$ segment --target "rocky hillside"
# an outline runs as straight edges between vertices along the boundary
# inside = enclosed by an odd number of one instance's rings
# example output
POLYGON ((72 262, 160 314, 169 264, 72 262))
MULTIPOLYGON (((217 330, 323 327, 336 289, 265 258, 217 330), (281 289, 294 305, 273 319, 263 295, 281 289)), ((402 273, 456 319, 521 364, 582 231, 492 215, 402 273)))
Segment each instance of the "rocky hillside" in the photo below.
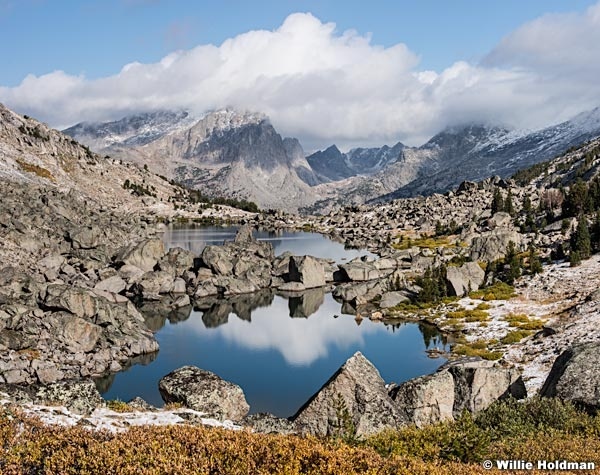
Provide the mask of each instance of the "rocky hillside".
POLYGON ((0 105, 0 180, 42 186, 48 186, 64 192, 72 192, 96 203, 98 207, 118 208, 124 211, 144 210, 146 212, 166 210, 168 198, 178 194, 178 189, 156 175, 110 158, 100 156, 71 138, 31 118, 19 115, 0 105), (123 188, 126 180, 131 184, 130 188, 123 188), (137 188, 137 192, 132 192, 132 187, 137 188))
MULTIPOLYGON (((166 254, 162 240, 154 238, 159 229, 159 221, 191 215, 200 218, 207 204, 195 202, 189 192, 146 170, 95 154, 69 137, 30 118, 21 116, 0 105, 0 383, 49 383, 64 379, 81 378, 119 370, 134 357, 157 351, 158 346, 142 315, 128 298, 122 295, 124 280, 116 274, 117 267, 133 287, 147 271, 152 275, 159 258, 166 254)), ((142 284, 146 291, 155 283, 142 284)), ((171 292, 175 280, 174 276, 169 283, 171 292)), ((227 211, 219 210, 221 217, 227 211)))
POLYGON ((319 180, 306 160, 302 148, 296 139, 282 138, 263 115, 248 113, 239 113, 229 110, 221 110, 209 114, 194 122, 185 114, 165 113, 131 117, 107 124, 80 124, 64 131, 103 154, 146 166, 152 170, 211 196, 227 196, 254 201, 262 208, 278 208, 290 210, 312 203, 315 194, 310 185, 318 184, 319 180))

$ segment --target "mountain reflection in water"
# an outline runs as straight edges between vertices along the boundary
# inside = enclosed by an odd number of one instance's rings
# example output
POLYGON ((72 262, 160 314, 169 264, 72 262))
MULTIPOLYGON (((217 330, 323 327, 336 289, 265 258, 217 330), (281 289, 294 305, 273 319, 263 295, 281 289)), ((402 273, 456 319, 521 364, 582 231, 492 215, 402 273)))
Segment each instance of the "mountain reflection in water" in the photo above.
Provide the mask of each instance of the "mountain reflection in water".
POLYGON ((356 351, 361 351, 379 370, 386 382, 399 382, 434 371, 445 360, 428 358, 424 350, 435 347, 442 349, 446 347, 445 339, 431 326, 413 323, 401 323, 390 325, 363 320, 359 326, 351 316, 341 316, 341 305, 322 289, 312 289, 301 293, 276 293, 270 290, 227 298, 208 298, 197 301, 194 308, 171 310, 168 303, 155 302, 144 305, 140 309, 150 327, 155 331, 161 348, 152 364, 131 366, 128 370, 99 380, 99 386, 105 398, 127 400, 139 395, 154 405, 163 405, 157 388, 159 379, 174 369, 186 365, 194 365, 214 372, 224 379, 241 385, 253 412, 271 412, 280 416, 290 416, 356 351))

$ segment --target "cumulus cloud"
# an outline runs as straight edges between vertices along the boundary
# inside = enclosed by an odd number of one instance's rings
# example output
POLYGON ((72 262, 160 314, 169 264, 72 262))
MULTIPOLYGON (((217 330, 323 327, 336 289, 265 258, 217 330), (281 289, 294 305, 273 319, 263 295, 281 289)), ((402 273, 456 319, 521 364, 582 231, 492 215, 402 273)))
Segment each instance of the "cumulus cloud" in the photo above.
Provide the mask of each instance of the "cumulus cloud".
POLYGON ((363 321, 359 327, 353 317, 345 316, 335 319, 331 316, 339 312, 340 305, 328 296, 317 314, 306 319, 288 317, 288 304, 286 299, 278 296, 268 308, 263 308, 252 314, 252 323, 230 316, 227 324, 211 329, 209 333, 201 319, 192 317, 189 321, 190 328, 195 331, 200 339, 211 339, 219 337, 242 348, 257 350, 275 350, 290 364, 296 366, 308 366, 320 359, 326 357, 332 348, 347 349, 352 347, 363 348, 367 335, 387 332, 385 326, 367 320, 363 321))
POLYGON ((40 76, 28 76, 16 87, 0 89, 0 101, 22 112, 42 119, 57 127, 64 127, 80 121, 115 119, 129 113, 159 109, 186 108, 198 113, 227 106, 265 112, 282 134, 299 137, 308 149, 335 143, 343 145, 378 144, 400 140, 410 144, 418 144, 447 125, 483 121, 519 127, 536 128, 553 123, 600 104, 600 82, 596 81, 600 68, 600 7, 599 3, 582 14, 547 15, 525 25, 503 39, 481 64, 458 62, 441 72, 419 70, 419 56, 402 43, 385 47, 373 44, 370 37, 353 31, 338 32, 333 23, 324 23, 307 12, 292 14, 274 31, 257 30, 238 35, 219 45, 201 45, 189 50, 175 51, 153 64, 130 63, 113 76, 93 80, 59 71, 40 76))

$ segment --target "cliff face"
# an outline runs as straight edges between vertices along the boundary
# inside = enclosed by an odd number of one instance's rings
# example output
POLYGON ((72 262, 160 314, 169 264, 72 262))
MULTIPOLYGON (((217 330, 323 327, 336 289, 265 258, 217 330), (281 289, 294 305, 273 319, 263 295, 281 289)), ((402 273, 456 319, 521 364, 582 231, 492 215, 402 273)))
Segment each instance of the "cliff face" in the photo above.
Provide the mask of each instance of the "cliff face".
POLYGON ((94 146, 107 145, 97 150, 102 154, 106 154, 141 165, 146 165, 155 172, 167 176, 209 195, 223 195, 255 201, 261 208, 275 208, 293 210, 311 203, 315 198, 310 186, 317 184, 319 180, 304 157, 304 152, 296 139, 282 138, 263 115, 225 110, 211 113, 190 125, 188 115, 180 120, 173 116, 173 120, 177 119, 177 125, 169 124, 166 119, 161 128, 154 126, 152 135, 143 140, 132 140, 135 136, 130 129, 136 127, 141 132, 150 128, 149 123, 155 123, 155 116, 149 114, 146 121, 123 119, 122 124, 111 128, 104 124, 90 125, 79 125, 66 130, 75 137, 94 146), (114 132, 128 127, 129 132, 118 139, 114 132))

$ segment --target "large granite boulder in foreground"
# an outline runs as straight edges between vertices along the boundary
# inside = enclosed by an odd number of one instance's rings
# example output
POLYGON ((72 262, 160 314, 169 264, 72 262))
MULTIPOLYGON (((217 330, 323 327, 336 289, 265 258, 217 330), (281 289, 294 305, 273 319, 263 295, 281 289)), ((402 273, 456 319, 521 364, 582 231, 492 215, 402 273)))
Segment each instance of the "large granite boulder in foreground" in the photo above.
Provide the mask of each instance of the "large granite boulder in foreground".
POLYGON ((495 401, 511 397, 521 400, 527 396, 526 389, 519 370, 515 368, 508 368, 497 366, 494 362, 484 360, 467 358, 446 364, 439 370, 449 372, 454 379, 455 390, 454 417, 458 417, 465 409, 472 413, 476 413, 486 409, 495 401))
POLYGON ((159 382, 159 389, 161 396, 166 403, 180 403, 189 408, 204 413, 206 416, 221 420, 229 420, 238 421, 244 418, 249 410, 249 406, 240 387, 230 382, 225 381, 213 373, 193 366, 184 366, 163 377, 159 382))
POLYGON ((392 386, 389 393, 397 408, 405 420, 419 427, 446 420, 452 420, 455 397, 454 379, 449 372, 443 371, 409 380, 398 386, 392 386))
POLYGON ((390 388, 390 396, 394 401, 403 419, 420 427, 445 420, 451 420, 459 416, 465 410, 474 413, 484 410, 496 401, 510 396, 520 399, 526 397, 526 390, 519 371, 513 368, 496 367, 492 361, 465 358, 442 366, 436 373, 410 380, 390 388))
POLYGON ((350 428, 357 437, 370 435, 387 428, 396 428, 413 424, 419 427, 458 417, 465 410, 475 413, 487 408, 496 400, 508 397, 522 398, 526 396, 525 387, 517 369, 496 366, 491 362, 478 359, 468 358, 449 363, 435 373, 407 381, 399 385, 392 384, 387 388, 377 369, 358 351, 327 382, 292 418, 299 432, 321 436, 346 434, 350 428))
POLYGON ((556 360, 540 392, 541 396, 556 397, 566 401, 570 401, 592 412, 597 412, 600 407, 600 343, 587 343, 574 346, 564 351, 556 360))
POLYGON ((398 414, 393 402, 388 396, 385 384, 378 371, 361 353, 357 351, 303 407, 292 418, 300 432, 321 436, 335 435, 353 425, 356 437, 364 436, 376 433, 386 428, 392 428, 398 425, 398 414))

